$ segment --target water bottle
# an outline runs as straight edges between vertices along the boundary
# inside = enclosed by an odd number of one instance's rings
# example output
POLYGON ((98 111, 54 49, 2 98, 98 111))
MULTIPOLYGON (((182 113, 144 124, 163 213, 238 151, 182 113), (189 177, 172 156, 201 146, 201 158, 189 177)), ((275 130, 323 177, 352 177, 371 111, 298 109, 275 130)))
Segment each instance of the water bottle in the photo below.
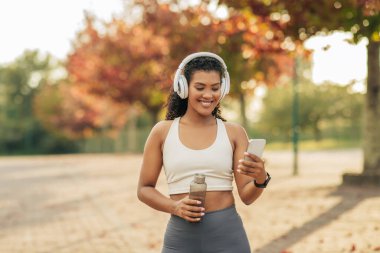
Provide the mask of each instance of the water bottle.
POLYGON ((190 189, 189 198, 192 199, 201 201, 201 202, 200 206, 203 207, 205 206, 205 198, 207 187, 207 185, 205 181, 205 175, 203 174, 195 174, 194 179, 191 183, 190 185, 190 189))

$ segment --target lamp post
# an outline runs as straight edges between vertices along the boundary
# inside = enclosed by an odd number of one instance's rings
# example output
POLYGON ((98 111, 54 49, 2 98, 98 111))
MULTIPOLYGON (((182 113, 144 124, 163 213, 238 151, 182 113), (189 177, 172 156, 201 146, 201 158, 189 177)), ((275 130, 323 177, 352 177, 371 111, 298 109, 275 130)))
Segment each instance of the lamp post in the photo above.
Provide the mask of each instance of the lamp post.
POLYGON ((299 113, 299 92, 298 75, 297 71, 298 71, 299 60, 296 51, 296 55, 294 56, 293 73, 293 95, 292 116, 292 135, 293 157, 293 176, 299 175, 298 174, 298 149, 299 121, 298 117, 299 113))

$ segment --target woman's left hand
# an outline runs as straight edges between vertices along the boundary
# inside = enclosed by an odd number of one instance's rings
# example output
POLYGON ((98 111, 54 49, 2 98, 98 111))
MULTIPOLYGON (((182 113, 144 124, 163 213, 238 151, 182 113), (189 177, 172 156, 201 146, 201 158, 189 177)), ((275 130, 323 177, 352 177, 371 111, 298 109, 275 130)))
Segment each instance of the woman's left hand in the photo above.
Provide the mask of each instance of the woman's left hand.
POLYGON ((266 173, 264 162, 261 158, 253 154, 251 154, 246 152, 244 153, 245 157, 249 157, 251 161, 245 160, 243 159, 239 160, 239 163, 237 171, 241 174, 246 175, 255 179, 257 183, 264 183, 264 180, 265 182, 267 176, 266 173))

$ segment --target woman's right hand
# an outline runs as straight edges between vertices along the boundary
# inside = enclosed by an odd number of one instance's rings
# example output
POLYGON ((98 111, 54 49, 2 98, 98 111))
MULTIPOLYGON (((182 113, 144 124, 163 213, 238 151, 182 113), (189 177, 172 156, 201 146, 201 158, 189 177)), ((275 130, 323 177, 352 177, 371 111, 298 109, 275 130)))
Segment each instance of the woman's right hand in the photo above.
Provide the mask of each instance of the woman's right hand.
POLYGON ((204 214, 205 208, 198 206, 202 203, 201 202, 197 200, 190 199, 187 197, 185 198, 175 202, 175 204, 173 214, 182 218, 190 222, 199 222, 204 214))

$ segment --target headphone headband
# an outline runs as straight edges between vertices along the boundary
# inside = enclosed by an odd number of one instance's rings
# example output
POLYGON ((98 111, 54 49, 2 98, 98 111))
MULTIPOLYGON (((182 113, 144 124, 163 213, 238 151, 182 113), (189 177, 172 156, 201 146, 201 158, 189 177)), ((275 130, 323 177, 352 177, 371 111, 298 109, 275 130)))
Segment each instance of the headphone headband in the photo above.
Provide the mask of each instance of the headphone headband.
POLYGON ((222 65, 224 69, 224 77, 222 77, 222 84, 221 82, 222 90, 220 100, 227 94, 229 93, 230 85, 230 80, 226 65, 223 59, 219 56, 213 53, 209 52, 198 52, 189 55, 183 59, 176 72, 175 75, 173 83, 173 87, 175 92, 183 99, 187 97, 188 95, 188 90, 187 83, 185 78, 182 74, 182 72, 187 63, 188 63, 192 60, 199 57, 210 57, 215 59, 219 61, 222 65))
POLYGON ((209 52, 199 52, 188 55, 186 58, 185 57, 182 61, 178 68, 178 69, 183 70, 183 69, 186 65, 188 63, 192 60, 196 58, 204 56, 207 57, 211 57, 217 59, 223 66, 225 70, 226 71, 227 71, 227 67, 223 59, 219 56, 213 53, 209 52))

